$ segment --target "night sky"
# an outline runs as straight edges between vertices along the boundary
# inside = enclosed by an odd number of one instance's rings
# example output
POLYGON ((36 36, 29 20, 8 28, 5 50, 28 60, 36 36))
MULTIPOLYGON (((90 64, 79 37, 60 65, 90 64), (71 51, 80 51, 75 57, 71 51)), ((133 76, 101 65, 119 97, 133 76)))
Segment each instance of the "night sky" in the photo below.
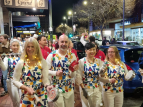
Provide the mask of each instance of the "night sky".
MULTIPOLYGON (((53 17, 53 27, 56 27, 62 23, 65 23, 67 21, 63 20, 63 16, 69 15, 67 14, 68 12, 68 10, 72 10, 73 4, 75 4, 80 0, 52 0, 52 5, 53 11, 52 9, 53 17)), ((70 21, 69 22, 70 24, 70 21)))

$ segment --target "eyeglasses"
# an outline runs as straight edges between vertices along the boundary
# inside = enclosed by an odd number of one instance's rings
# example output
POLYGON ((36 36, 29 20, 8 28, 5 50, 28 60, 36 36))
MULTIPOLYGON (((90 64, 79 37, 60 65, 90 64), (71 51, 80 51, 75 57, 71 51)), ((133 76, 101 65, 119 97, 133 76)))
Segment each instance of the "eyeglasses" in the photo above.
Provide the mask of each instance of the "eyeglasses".
POLYGON ((115 53, 115 51, 108 51, 108 53, 115 53))

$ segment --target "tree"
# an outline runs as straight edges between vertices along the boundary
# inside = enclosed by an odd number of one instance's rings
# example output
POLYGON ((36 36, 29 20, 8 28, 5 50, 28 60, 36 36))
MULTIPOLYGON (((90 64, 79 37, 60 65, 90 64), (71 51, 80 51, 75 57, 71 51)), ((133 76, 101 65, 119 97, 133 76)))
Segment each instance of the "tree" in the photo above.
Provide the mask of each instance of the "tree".
POLYGON ((66 25, 61 24, 63 25, 59 25, 56 29, 56 33, 66 33, 64 34, 72 33, 72 28, 65 24, 66 25))
MULTIPOLYGON (((87 6, 83 5, 83 1, 85 0, 81 0, 76 4, 74 6, 74 11, 76 11, 77 15, 77 20, 81 23, 85 24, 89 24, 90 21, 92 21, 94 25, 95 26, 99 29, 101 30, 101 35, 103 40, 103 30, 108 24, 110 19, 111 20, 115 18, 122 18, 123 12, 123 0, 88 0, 87 2, 87 6)), ((133 14, 135 6, 142 0, 125 0, 125 16, 126 18, 131 16, 133 14)))

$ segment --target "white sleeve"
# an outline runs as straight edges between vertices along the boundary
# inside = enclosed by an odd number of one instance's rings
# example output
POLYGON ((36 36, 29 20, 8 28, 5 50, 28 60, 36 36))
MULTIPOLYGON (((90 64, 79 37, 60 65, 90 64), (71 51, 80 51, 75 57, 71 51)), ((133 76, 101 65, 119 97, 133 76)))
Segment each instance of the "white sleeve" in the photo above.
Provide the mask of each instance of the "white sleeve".
POLYGON ((16 65, 14 72, 13 79, 13 83, 16 87, 20 88, 23 84, 20 82, 20 78, 22 74, 22 70, 24 62, 23 60, 19 60, 17 64, 16 65))
POLYGON ((101 68, 104 62, 100 59, 98 60, 100 60, 99 63, 99 68, 101 68))
POLYGON ((81 36, 80 41, 85 47, 86 42, 87 43, 84 39, 84 36, 81 36))
POLYGON ((51 69, 52 65, 52 59, 53 55, 51 54, 49 54, 46 60, 47 64, 49 72, 49 75, 56 76, 56 72, 58 71, 54 71, 50 70, 49 69, 51 69))
POLYGON ((82 58, 80 61, 79 59, 79 68, 76 75, 76 83, 79 85, 83 83, 82 79, 82 75, 84 74, 82 74, 84 70, 84 66, 83 63, 84 65, 83 61, 84 62, 82 58))
POLYGON ((123 63, 124 69, 125 70, 125 74, 129 73, 128 72, 126 65, 123 63))
POLYGON ((43 75, 42 81, 44 85, 44 86, 49 85, 50 85, 48 74, 48 68, 47 63, 44 58, 42 61, 42 77, 43 75))
POLYGON ((1 59, 0 63, 0 67, 2 71, 6 71, 4 70, 8 69, 8 58, 6 56, 4 59, 4 63, 1 59))

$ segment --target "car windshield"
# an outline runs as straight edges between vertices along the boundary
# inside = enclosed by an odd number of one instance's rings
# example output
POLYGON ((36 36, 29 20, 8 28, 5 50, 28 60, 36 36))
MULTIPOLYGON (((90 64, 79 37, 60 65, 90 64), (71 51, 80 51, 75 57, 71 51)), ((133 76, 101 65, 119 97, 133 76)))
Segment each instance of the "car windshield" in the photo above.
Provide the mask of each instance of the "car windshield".
POLYGON ((125 51, 124 55, 125 54, 124 58, 125 56, 125 61, 128 62, 133 62, 131 63, 138 62, 138 60, 140 56, 140 55, 143 51, 143 49, 133 49, 125 51))
POLYGON ((136 42, 129 42, 131 43, 126 43, 126 45, 133 45, 131 46, 140 45, 136 42))

